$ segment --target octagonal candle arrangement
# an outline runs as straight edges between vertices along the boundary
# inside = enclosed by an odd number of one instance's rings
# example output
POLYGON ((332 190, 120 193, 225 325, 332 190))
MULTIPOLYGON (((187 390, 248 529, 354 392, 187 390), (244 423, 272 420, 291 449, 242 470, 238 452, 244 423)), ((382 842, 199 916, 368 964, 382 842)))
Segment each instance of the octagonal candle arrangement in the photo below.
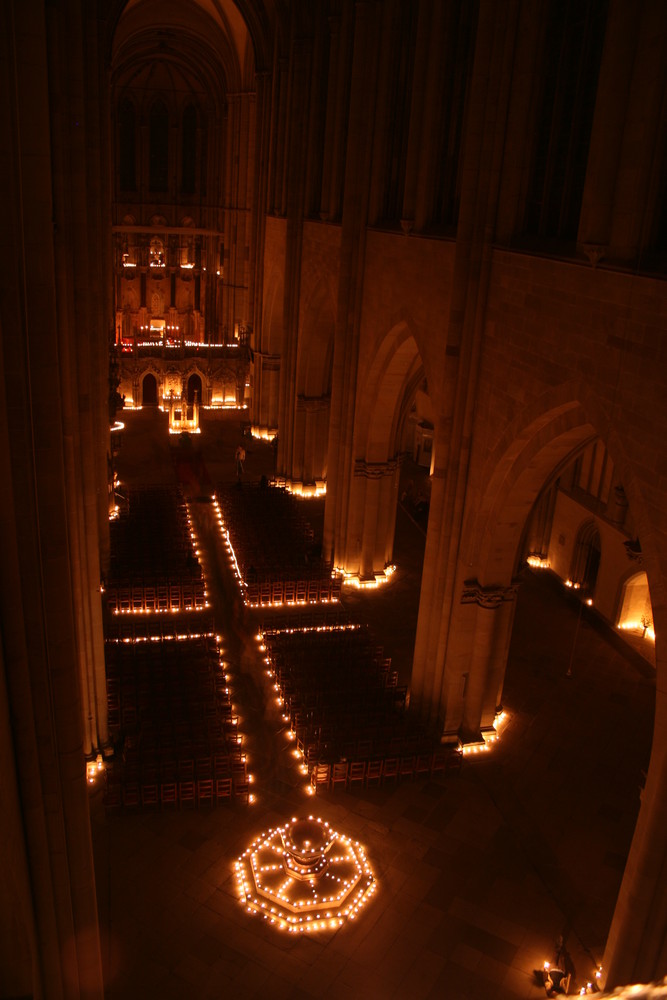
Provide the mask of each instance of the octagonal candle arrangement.
POLYGON ((241 895, 249 912, 262 914, 270 923, 290 932, 336 929, 347 919, 354 919, 375 890, 376 881, 362 846, 332 829, 330 825, 319 818, 293 818, 284 826, 271 829, 259 836, 236 862, 235 869, 241 895))

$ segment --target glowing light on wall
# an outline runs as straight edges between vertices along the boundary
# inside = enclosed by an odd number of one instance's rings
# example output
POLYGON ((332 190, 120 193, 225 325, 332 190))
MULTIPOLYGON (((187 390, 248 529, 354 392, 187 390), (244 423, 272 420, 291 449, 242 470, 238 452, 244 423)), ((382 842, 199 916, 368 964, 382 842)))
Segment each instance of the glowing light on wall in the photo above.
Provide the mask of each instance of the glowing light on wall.
POLYGON ((550 569, 550 564, 549 560, 533 554, 533 555, 528 556, 527 561, 526 559, 527 564, 533 568, 544 569, 550 569))
POLYGON ((462 749, 465 756, 487 753, 492 748, 493 744, 497 743, 504 728, 509 720, 509 715, 505 710, 501 710, 495 717, 493 726, 482 730, 482 739, 476 742, 464 744, 462 749))
POLYGON ((235 863, 235 871, 241 899, 249 913, 260 914, 279 929, 294 933, 337 930, 347 920, 354 920, 376 890, 376 880, 362 845, 337 832, 319 817, 309 816, 305 818, 293 818, 284 826, 270 829, 258 837, 235 863))
POLYGON ((95 759, 86 762, 86 778, 89 785, 94 785, 105 769, 105 764, 101 753, 98 753, 95 759))
POLYGON ((247 403, 237 403, 235 399, 228 399, 214 395, 212 398, 211 403, 205 406, 204 409, 243 410, 247 409, 247 403))
POLYGON ((252 437, 261 440, 273 442, 277 435, 277 430, 270 430, 270 429, 253 426, 251 432, 252 437))
POLYGON ((618 629, 624 631, 628 631, 640 634, 643 637, 655 642, 655 632, 653 626, 646 626, 646 631, 643 623, 640 621, 625 621, 617 626, 618 629))
POLYGON ((352 586, 358 589, 375 589, 388 582, 396 571, 396 565, 387 565, 383 571, 375 574, 374 578, 362 579, 358 574, 349 572, 339 567, 334 568, 334 573, 343 577, 343 585, 352 586))
POLYGON ((304 498, 309 499, 326 495, 327 490, 325 481, 317 481, 313 484, 304 484, 287 480, 283 483, 278 483, 278 485, 284 486, 287 492, 298 498, 304 498))

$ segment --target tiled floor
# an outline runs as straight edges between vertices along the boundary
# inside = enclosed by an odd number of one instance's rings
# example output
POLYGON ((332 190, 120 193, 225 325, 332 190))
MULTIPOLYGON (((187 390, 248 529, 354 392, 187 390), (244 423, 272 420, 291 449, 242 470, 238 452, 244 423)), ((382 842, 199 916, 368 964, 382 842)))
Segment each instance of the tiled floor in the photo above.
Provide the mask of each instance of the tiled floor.
MULTIPOLYGON (((257 802, 211 809, 105 817, 99 791, 91 799, 98 894, 108 997, 114 1000, 239 997, 490 1000, 524 1000, 545 996, 532 972, 553 956, 555 938, 562 934, 574 969, 572 992, 590 976, 601 957, 638 808, 641 774, 648 762, 654 698, 652 671, 634 654, 626 653, 585 615, 577 628, 577 612, 558 588, 543 578, 527 577, 519 597, 504 696, 509 721, 493 753, 466 761, 461 776, 309 798, 293 761, 278 710, 264 682, 249 612, 241 622, 234 616, 235 592, 216 537, 210 505, 198 500, 191 504, 244 732, 257 802), (232 864, 257 833, 294 816, 314 812, 365 845, 380 888, 356 921, 323 936, 287 935, 246 913, 238 898, 232 864)), ((384 590, 345 597, 349 615, 370 624, 406 681, 416 621, 423 534, 399 509, 396 544, 397 576, 384 590)), ((143 412, 128 414, 118 465, 122 480, 160 482, 174 477, 163 415, 143 412)), ((241 433, 237 418, 206 416, 199 447, 211 482, 234 478, 233 454, 241 433)), ((246 440, 248 479, 273 471, 272 447, 246 440)), ((189 482, 193 497, 210 489, 201 479, 189 482)))

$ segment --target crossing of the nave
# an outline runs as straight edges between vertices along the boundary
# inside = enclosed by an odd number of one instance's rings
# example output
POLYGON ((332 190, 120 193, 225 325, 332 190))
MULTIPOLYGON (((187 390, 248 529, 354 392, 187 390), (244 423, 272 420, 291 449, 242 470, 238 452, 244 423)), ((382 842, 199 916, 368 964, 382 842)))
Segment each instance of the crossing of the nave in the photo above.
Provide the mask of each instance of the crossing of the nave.
MULTIPOLYGON (((477 964, 468 968, 466 955, 485 963, 484 988, 506 996, 539 996, 536 970, 552 959, 555 940, 563 934, 574 987, 594 977, 636 811, 649 744, 652 689, 649 666, 618 649, 589 621, 577 622, 576 608, 536 574, 528 570, 520 601, 506 689, 507 723, 491 752, 465 757, 460 770, 416 771, 419 753, 377 754, 365 735, 322 746, 324 770, 297 753, 308 729, 298 727, 298 709, 289 709, 266 662, 272 641, 302 648, 294 664, 319 670, 324 662, 317 629, 371 624, 373 655, 386 635, 382 659, 391 663, 397 686, 403 680, 416 625, 414 612, 403 599, 421 574, 421 551, 413 544, 418 527, 407 506, 398 511, 396 577, 382 591, 343 590, 340 603, 247 607, 209 488, 247 492, 271 489, 273 450, 264 441, 248 441, 244 478, 239 490, 232 459, 241 427, 235 415, 206 423, 195 445, 168 444, 164 415, 150 411, 128 416, 118 457, 121 496, 160 490, 179 493, 189 514, 209 607, 188 617, 209 621, 219 682, 228 691, 239 742, 233 749, 204 747, 199 719, 199 752, 191 738, 181 744, 182 773, 173 740, 162 758, 149 740, 143 769, 130 770, 131 798, 94 793, 93 830, 111 996, 139 996, 137 983, 154 982, 176 994, 188 976, 202 997, 224 976, 245 996, 273 987, 282 996, 328 990, 332 997, 363 986, 375 996, 436 995, 445 981, 463 994, 481 977, 477 964), (233 864, 256 836, 292 815, 318 815, 363 843, 378 886, 355 927, 309 935, 307 953, 273 928, 268 936, 241 905, 233 864), (245 763, 251 782, 237 793, 233 776, 233 756, 245 763), (368 947, 379 957, 371 979, 365 979, 360 964, 368 947), (612 660, 619 685, 603 694, 600 682, 612 660), (624 712, 636 721, 621 737, 619 721, 624 712), (366 760, 363 777, 354 780, 351 762, 366 760), (566 676, 573 641, 575 645, 572 676, 566 676), (344 764, 334 784, 334 758, 344 764), (382 765, 396 756, 396 774, 382 765)), ((302 500, 300 518, 321 530, 322 500, 302 500)), ((192 639, 187 682, 194 685, 194 667, 202 640, 192 639)), ((360 668, 343 648, 334 669, 360 668)), ((175 635, 184 616, 176 614, 164 628, 175 635)), ((140 622, 143 631, 150 614, 110 617, 140 622)))
POLYGON ((652 990, 667 973, 667 659, 667 356, 666 3, 657 0, 8 0, 0 5, 0 191, 4 192, 0 285, 0 996, 49 1000, 182 996, 389 997, 517 1000, 575 991, 652 990))

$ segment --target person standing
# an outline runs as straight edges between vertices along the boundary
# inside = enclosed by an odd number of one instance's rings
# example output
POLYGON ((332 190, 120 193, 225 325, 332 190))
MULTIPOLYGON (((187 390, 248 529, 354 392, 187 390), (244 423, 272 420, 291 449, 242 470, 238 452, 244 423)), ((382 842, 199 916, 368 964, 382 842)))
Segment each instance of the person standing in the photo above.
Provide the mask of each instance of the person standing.
POLYGON ((235 456, 237 480, 240 483, 244 469, 244 464, 246 456, 245 450, 242 445, 239 445, 236 450, 235 456))

